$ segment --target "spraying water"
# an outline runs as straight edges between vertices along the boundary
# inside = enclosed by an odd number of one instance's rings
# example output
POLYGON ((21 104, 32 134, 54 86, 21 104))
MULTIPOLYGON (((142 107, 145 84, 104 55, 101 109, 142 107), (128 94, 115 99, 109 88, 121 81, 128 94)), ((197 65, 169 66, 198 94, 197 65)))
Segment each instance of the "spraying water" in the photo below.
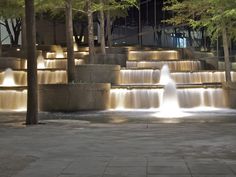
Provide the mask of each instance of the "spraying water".
POLYGON ((4 73, 4 77, 3 81, 2 86, 15 86, 16 85, 15 82, 13 72, 13 70, 9 68, 7 69, 6 69, 4 73))
POLYGON ((163 93, 162 100, 160 107, 160 112, 156 114, 155 115, 155 116, 160 117, 170 118, 183 117, 183 114, 181 110, 180 110, 178 97, 177 92, 176 84, 174 80, 172 79, 171 78, 169 69, 168 65, 164 65, 161 70, 160 81, 159 83, 164 85, 164 89, 163 93))
POLYGON ((45 61, 43 55, 42 57, 42 53, 40 53, 37 59, 37 68, 40 69, 45 69, 45 61))
POLYGON ((170 75, 170 71, 168 65, 164 64, 166 65, 163 65, 162 70, 161 68, 160 79, 159 84, 164 85, 166 85, 168 83, 172 80, 170 75))
POLYGON ((180 109, 179 108, 179 104, 177 92, 176 85, 174 81, 172 80, 171 80, 165 85, 164 89, 162 103, 160 107, 160 109, 164 111, 165 110, 169 110, 171 107, 171 111, 176 110, 180 109))

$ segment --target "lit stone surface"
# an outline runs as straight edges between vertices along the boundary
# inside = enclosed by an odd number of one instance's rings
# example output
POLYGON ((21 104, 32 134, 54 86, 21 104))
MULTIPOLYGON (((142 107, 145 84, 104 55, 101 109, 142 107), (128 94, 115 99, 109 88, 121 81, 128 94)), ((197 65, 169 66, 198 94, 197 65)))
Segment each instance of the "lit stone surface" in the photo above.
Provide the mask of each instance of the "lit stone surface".
POLYGON ((181 58, 179 52, 174 50, 165 50, 161 51, 130 51, 129 54, 128 59, 131 60, 144 60, 142 59, 151 60, 177 60, 181 58))
MULTIPOLYGON (((38 70, 38 83, 41 84, 45 84, 62 83, 66 83, 67 81, 66 71, 64 70, 38 70)), ((23 86, 27 85, 27 75, 26 71, 17 70, 19 71, 13 70, 12 72, 15 83, 15 85, 23 86)), ((5 75, 5 71, 1 71, 3 72, 0 72, 0 86, 4 86, 3 82, 4 82, 5 75)), ((15 86, 13 85, 11 85, 9 86, 15 86)))
POLYGON ((181 61, 183 60, 177 61, 179 60, 171 61, 153 61, 141 60, 139 61, 127 61, 127 68, 145 68, 143 69, 151 68, 160 69, 166 64, 168 65, 171 71, 195 71, 200 70, 202 69, 202 65, 200 61, 196 60, 191 60, 181 61))

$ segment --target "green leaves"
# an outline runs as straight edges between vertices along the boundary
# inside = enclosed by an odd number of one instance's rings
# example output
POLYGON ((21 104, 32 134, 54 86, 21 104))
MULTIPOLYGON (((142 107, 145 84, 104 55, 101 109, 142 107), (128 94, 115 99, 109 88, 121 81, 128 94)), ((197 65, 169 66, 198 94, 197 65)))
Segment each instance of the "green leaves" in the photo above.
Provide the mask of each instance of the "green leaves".
POLYGON ((207 27, 208 31, 213 37, 218 35, 224 24, 227 28, 227 32, 234 36, 236 35, 235 33, 236 9, 236 0, 184 0, 180 1, 176 0, 167 0, 165 3, 165 10, 172 11, 174 14, 174 16, 165 22, 177 25, 182 24, 187 24, 195 28, 202 27, 207 27))
POLYGON ((0 17, 5 18, 3 19, 10 18, 16 18, 22 16, 24 13, 24 0, 1 0, 0 3, 0 17))

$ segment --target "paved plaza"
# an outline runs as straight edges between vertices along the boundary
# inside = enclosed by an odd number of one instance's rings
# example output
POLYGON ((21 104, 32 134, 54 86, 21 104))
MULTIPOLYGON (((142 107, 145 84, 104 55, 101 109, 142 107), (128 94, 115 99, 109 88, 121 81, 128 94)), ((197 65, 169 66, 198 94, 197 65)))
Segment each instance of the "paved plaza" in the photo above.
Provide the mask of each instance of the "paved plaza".
POLYGON ((23 123, 24 121, 24 113, 8 114, 0 113, 0 177, 236 177, 236 121, 196 122, 162 123, 160 122, 147 124, 145 121, 121 123, 90 122, 88 120, 64 119, 52 119, 42 118, 39 125, 26 127, 23 123))

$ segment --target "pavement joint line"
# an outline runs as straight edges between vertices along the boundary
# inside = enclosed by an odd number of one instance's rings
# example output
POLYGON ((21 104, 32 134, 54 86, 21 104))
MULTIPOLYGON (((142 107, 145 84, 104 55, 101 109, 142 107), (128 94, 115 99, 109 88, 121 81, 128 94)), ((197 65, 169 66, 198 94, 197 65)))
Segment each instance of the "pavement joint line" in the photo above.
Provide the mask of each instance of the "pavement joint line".
POLYGON ((185 159, 184 162, 191 176, 192 177, 194 177, 188 164, 185 159))
POLYGON ((149 159, 148 157, 144 157, 146 158, 146 177, 150 176, 148 174, 149 159))
POLYGON ((69 167, 73 162, 74 161, 70 161, 62 170, 60 174, 59 173, 59 177, 61 175, 63 175, 63 171, 65 171, 65 169, 69 167))
POLYGON ((113 157, 109 159, 104 169, 102 176, 103 177, 106 175, 105 173, 107 169, 108 168, 110 163, 114 157, 113 157))

